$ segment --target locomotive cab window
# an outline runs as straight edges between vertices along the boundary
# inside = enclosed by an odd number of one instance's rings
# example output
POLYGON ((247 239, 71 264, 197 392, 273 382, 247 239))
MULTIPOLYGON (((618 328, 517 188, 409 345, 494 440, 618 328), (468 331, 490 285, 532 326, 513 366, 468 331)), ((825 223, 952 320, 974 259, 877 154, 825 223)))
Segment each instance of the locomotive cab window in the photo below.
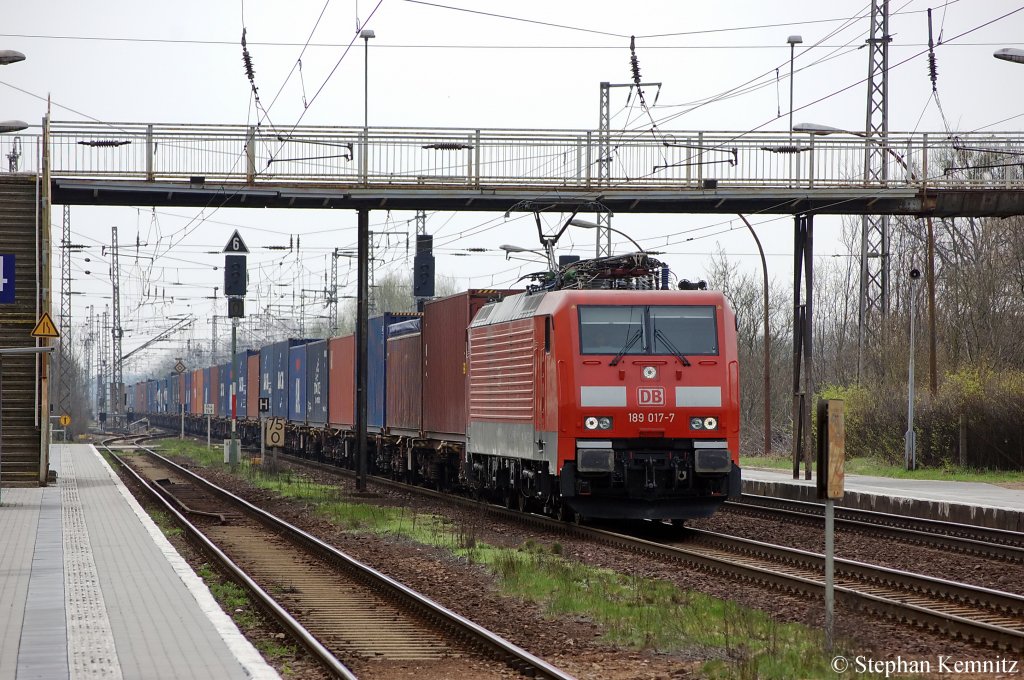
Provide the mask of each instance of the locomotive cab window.
POLYGON ((685 355, 718 355, 718 342, 714 308, 710 306, 651 306, 649 310, 652 327, 652 335, 654 344, 651 354, 671 354, 673 346, 685 355))
POLYGON ((628 345, 632 347, 626 353, 644 353, 647 345, 644 306, 579 306, 580 324, 581 354, 616 354, 628 345))
POLYGON ((637 305, 633 306, 579 306, 580 350, 582 354, 663 355, 678 352, 683 355, 717 355, 719 351, 715 307, 707 305, 637 305))

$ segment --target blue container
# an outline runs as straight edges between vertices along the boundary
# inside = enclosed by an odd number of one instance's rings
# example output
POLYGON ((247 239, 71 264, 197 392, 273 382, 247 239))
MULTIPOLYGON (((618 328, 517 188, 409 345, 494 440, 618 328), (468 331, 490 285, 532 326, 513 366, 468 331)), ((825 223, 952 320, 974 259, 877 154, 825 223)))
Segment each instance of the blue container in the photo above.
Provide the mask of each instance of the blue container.
POLYGON ((386 363, 388 328, 392 325, 419 318, 421 315, 414 313, 386 313, 386 314, 368 319, 368 338, 367 351, 368 359, 367 382, 367 428, 372 431, 381 431, 386 421, 386 386, 387 382, 386 363))
POLYGON ((158 412, 163 413, 167 411, 167 406, 169 395, 169 379, 165 377, 159 380, 158 403, 158 412))
POLYGON ((169 384, 169 399, 167 403, 167 413, 179 413, 180 395, 180 379, 178 373, 171 373, 168 378, 169 384))
POLYGON ((236 398, 236 406, 237 418, 242 419, 246 417, 247 406, 248 402, 248 357, 259 353, 254 350, 247 350, 242 352, 236 353, 233 363, 234 367, 234 379, 236 398))
POLYGON ((209 366, 203 369, 202 404, 201 402, 199 409, 199 414, 205 414, 205 405, 214 403, 214 398, 216 394, 216 388, 212 384, 212 376, 213 372, 209 366))
POLYGON ((289 348, 308 341, 293 339, 289 339, 264 347, 260 351, 260 396, 270 399, 270 410, 266 417, 289 418, 290 391, 295 385, 289 374, 289 348))
POLYGON ((289 378, 288 419, 296 423, 305 423, 306 417, 307 381, 306 371, 307 345, 303 344, 290 347, 288 369, 289 378))
POLYGON ((307 388, 306 399, 306 420, 311 425, 325 425, 328 421, 329 412, 328 407, 329 386, 328 353, 328 340, 322 340, 306 344, 306 384, 307 388))
POLYGON ((155 413, 156 411, 157 392, 158 388, 157 381, 153 380, 148 380, 146 383, 146 413, 155 413))
POLYGON ((231 375, 231 363, 220 364, 218 369, 217 402, 217 416, 224 418, 231 418, 231 388, 232 384, 231 375))
POLYGON ((191 410, 192 377, 192 371, 186 371, 184 375, 184 395, 182 395, 182 401, 185 406, 185 412, 190 414, 191 410))
POLYGON ((127 387, 126 396, 126 411, 130 413, 135 412, 135 388, 134 384, 127 387))

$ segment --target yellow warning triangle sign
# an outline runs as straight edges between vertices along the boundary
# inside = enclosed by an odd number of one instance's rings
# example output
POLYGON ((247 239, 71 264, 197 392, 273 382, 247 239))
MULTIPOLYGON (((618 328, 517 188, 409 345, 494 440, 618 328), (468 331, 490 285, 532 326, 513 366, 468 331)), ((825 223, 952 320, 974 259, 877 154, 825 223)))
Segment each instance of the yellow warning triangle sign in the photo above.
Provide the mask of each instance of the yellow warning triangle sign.
POLYGON ((55 326, 52 320, 47 312, 43 312, 31 334, 33 337, 42 338, 58 338, 60 335, 55 326))

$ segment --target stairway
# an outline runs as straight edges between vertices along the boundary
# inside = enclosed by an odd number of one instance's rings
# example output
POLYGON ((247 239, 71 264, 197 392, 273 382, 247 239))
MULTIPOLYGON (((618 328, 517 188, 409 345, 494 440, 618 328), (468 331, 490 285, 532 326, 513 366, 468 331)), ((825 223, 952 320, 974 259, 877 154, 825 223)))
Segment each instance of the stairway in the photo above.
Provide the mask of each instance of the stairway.
MULTIPOLYGON (((35 347, 35 340, 31 334, 36 322, 37 239, 36 232, 36 179, 34 175, 0 175, 0 253, 15 255, 15 304, 0 304, 0 347, 35 347)), ((0 455, 0 482, 4 486, 38 486, 40 462, 40 428, 36 425, 37 381, 36 365, 37 355, 0 355, 0 455)))

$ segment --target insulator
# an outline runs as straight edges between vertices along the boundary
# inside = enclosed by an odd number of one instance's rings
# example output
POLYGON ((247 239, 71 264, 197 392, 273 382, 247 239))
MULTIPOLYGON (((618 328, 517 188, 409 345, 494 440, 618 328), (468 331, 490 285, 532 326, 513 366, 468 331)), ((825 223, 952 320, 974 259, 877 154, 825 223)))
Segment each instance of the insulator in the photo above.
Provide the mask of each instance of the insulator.
POLYGON ((251 83, 254 79, 254 72, 252 60, 250 55, 247 50, 248 49, 243 48, 243 62, 247 77, 251 83))

